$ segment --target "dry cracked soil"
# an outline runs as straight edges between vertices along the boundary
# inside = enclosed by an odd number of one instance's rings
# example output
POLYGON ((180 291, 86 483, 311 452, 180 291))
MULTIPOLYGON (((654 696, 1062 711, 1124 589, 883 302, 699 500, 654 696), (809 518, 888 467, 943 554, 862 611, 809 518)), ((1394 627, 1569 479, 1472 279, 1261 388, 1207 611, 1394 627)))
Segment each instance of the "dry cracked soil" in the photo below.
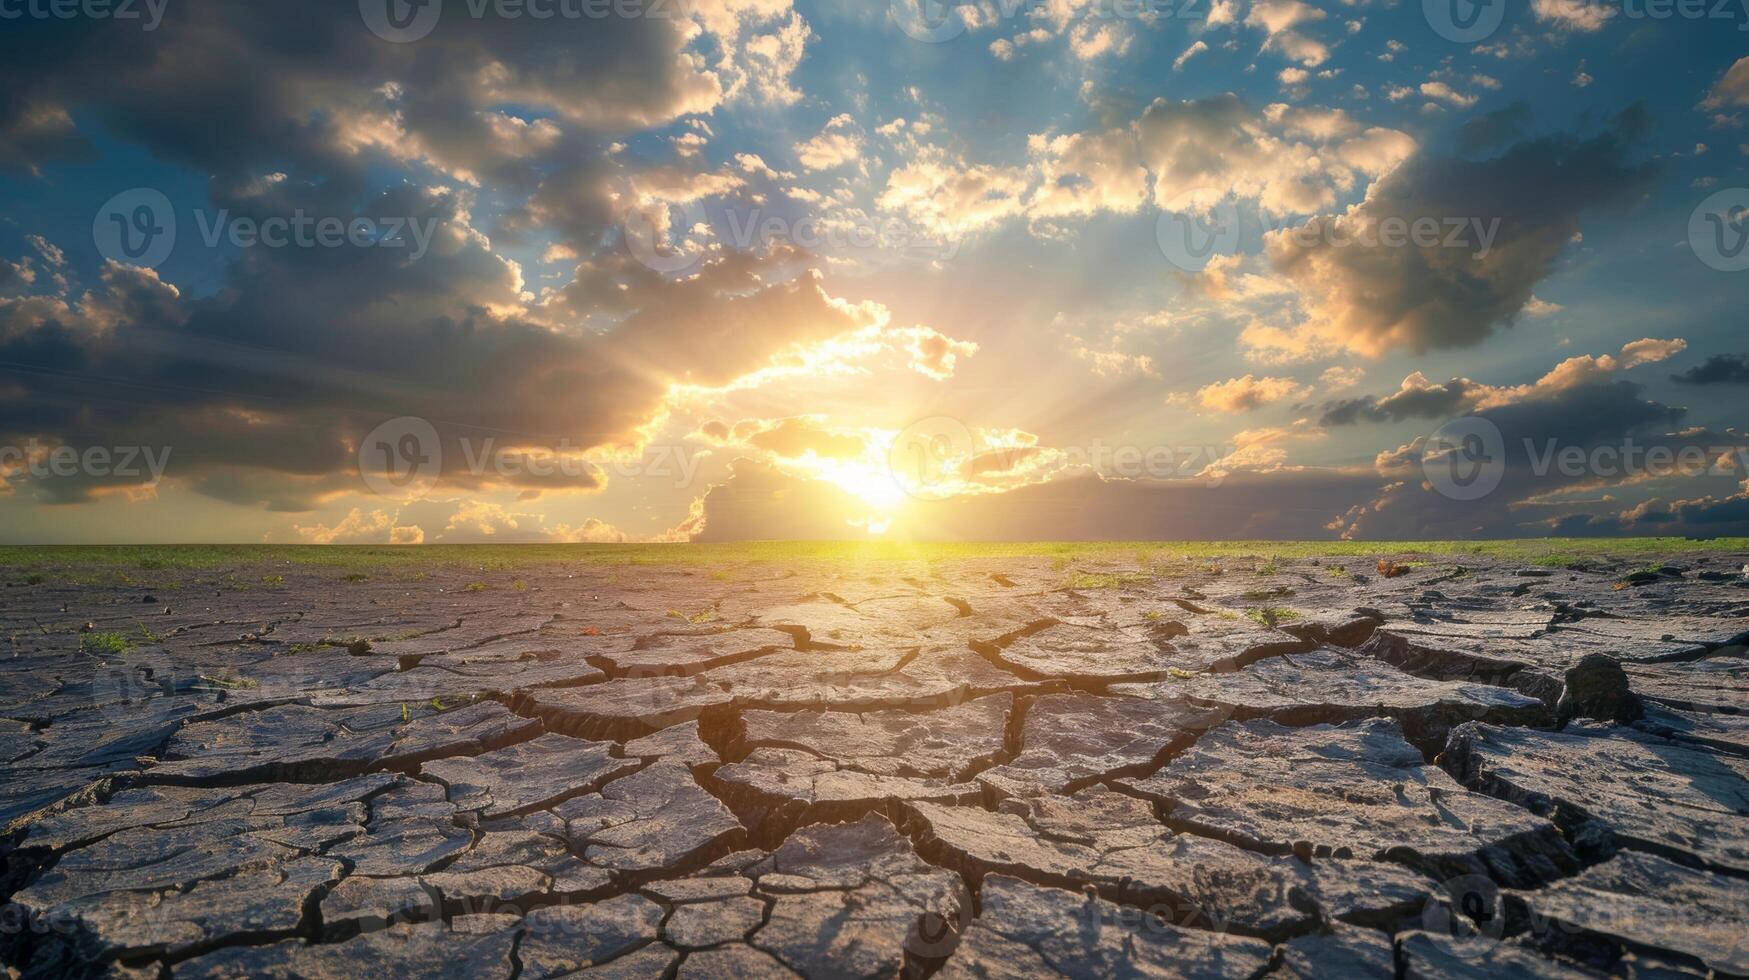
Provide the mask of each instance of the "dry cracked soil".
POLYGON ((288 564, 102 576, 16 575, 0 594, 6 648, 0 659, 0 958, 12 976, 344 977, 1077 976, 1581 977, 1749 976, 1749 600, 1742 554, 1709 551, 1646 568, 1603 557, 1561 568, 1485 556, 1435 560, 1387 578, 1360 558, 1151 562, 1001 558, 619 565, 548 562, 492 571, 444 566, 371 572, 288 564))

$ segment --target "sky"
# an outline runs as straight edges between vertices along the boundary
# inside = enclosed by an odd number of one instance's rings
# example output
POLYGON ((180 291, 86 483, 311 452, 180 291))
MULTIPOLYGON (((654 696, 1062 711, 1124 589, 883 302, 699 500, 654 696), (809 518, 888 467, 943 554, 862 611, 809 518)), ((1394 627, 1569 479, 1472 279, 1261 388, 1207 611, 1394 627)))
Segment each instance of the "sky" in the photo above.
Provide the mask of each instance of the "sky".
POLYGON ((467 543, 786 539, 1431 538, 1749 533, 1749 342, 1743 338, 1749 267, 1749 0, 977 0, 303 0, 0 0, 0 542, 467 543))

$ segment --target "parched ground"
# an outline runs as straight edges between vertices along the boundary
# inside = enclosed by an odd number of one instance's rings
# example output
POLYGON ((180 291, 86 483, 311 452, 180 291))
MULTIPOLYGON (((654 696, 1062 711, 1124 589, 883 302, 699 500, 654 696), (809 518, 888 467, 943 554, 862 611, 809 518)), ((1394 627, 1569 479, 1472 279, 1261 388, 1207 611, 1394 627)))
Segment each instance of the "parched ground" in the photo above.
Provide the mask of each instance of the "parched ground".
POLYGON ((1298 547, 1269 553, 1106 548, 827 555, 536 552, 304 559, 271 554, 11 553, 0 563, 0 899, 0 961, 22 976, 929 976, 1749 976, 1749 556, 1741 551, 1397 554, 1298 547))

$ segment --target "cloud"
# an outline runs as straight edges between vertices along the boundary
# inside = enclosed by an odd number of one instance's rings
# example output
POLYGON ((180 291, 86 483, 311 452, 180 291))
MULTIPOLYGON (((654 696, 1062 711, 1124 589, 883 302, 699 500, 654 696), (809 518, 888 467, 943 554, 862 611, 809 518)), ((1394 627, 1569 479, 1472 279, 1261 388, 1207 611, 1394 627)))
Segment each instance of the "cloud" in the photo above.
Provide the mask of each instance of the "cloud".
POLYGON ((912 370, 938 381, 953 377, 959 357, 972 357, 980 348, 973 342, 956 340, 929 328, 913 327, 898 332, 905 338, 905 349, 910 354, 909 366, 912 370))
POLYGON ((1355 189, 1360 177, 1375 177, 1390 171, 1414 149, 1414 141, 1405 134, 1381 128, 1365 128, 1341 111, 1272 105, 1259 114, 1229 94, 1189 102, 1154 101, 1135 124, 1142 160, 1154 176, 1154 203, 1167 211, 1205 210, 1228 196, 1255 199, 1270 213, 1303 214, 1334 205, 1338 193, 1355 189))
MULTIPOLYGON (((416 263, 383 248, 253 250, 232 267, 228 288, 210 297, 188 298, 148 270, 110 264, 97 287, 40 288, 17 275, 0 300, 0 359, 31 369, 19 377, 29 397, 0 401, 0 432, 8 441, 49 438, 82 444, 172 446, 169 478, 224 500, 306 510, 339 493, 364 489, 356 474, 357 447, 369 430, 400 415, 435 420, 445 482, 461 489, 598 491, 606 479, 596 467, 475 469, 468 462, 491 445, 494 459, 634 444, 675 383, 724 384, 767 366, 778 350, 857 333, 880 320, 882 311, 829 297, 812 274, 777 282, 758 258, 743 256, 707 264, 693 279, 667 280, 634 263, 592 264, 578 278, 612 277, 624 287, 534 307, 518 289, 517 272, 472 231, 453 196, 404 189, 389 192, 370 213, 417 213, 437 223, 431 251, 416 263), (605 298, 615 326, 598 332, 556 331, 539 320, 561 309, 586 310, 605 298)), ((930 342, 928 328, 912 328, 888 343, 915 347, 919 370, 948 371, 968 347, 930 342)), ((227 202, 240 214, 274 214, 323 205, 316 190, 279 185, 284 203, 247 195, 227 202)))
POLYGON ((1729 354, 1710 355, 1702 364, 1671 376, 1671 380, 1681 384, 1700 386, 1722 384, 1749 384, 1749 356, 1729 354))
POLYGON ((1254 0, 1244 22, 1248 26, 1260 28, 1267 34, 1263 50, 1278 50, 1287 57, 1309 67, 1321 65, 1329 56, 1328 46, 1303 34, 1298 27, 1323 20, 1326 16, 1324 11, 1298 0, 1254 0))
POLYGON ((1701 106, 1707 109, 1718 109, 1749 106, 1749 55, 1736 60, 1713 85, 1701 106))
POLYGON ((1331 347, 1374 357, 1393 350, 1423 351, 1474 346, 1521 314, 1588 212, 1630 201, 1649 186, 1654 167, 1627 161, 1628 149, 1645 125, 1643 114, 1631 109, 1591 139, 1557 136, 1520 143, 1496 157, 1480 161, 1425 155, 1412 157, 1368 189, 1366 199, 1341 214, 1318 216, 1303 226, 1268 233, 1265 254, 1270 268, 1296 288, 1304 319, 1292 330, 1249 337, 1251 347, 1291 354, 1331 347), (1403 234, 1393 243, 1382 232, 1389 222, 1408 230, 1419 220, 1438 233, 1419 242, 1403 234))
POLYGON ((417 525, 397 525, 395 515, 381 509, 373 510, 367 514, 358 508, 352 508, 344 518, 332 526, 322 524, 306 525, 293 524, 293 531, 300 541, 311 544, 362 544, 371 543, 414 544, 423 543, 424 533, 417 525))
POLYGON ((1614 7, 1591 0, 1532 0, 1531 8, 1537 22, 1553 25, 1558 30, 1578 33, 1593 33, 1603 28, 1616 13, 1614 7))
MULTIPOLYGON (((1456 538, 1503 537, 1572 532, 1570 517, 1595 514, 1597 493, 1608 488, 1630 488, 1647 479, 1648 471, 1615 466, 1619 454, 1602 457, 1608 465, 1593 469, 1588 463, 1571 470, 1547 464, 1555 453, 1575 453, 1590 461, 1596 449, 1615 454, 1632 444, 1642 456, 1655 446, 1674 455, 1687 447, 1691 453, 1719 443, 1717 434, 1679 429, 1686 411, 1642 398, 1640 386, 1620 380, 1584 384, 1478 412, 1500 429, 1504 454, 1499 488, 1477 500, 1459 501, 1448 498, 1427 481, 1423 460, 1426 444, 1423 436, 1396 451, 1379 454, 1378 471, 1381 479, 1391 480, 1382 491, 1344 516, 1336 528, 1346 537, 1385 538, 1425 535, 1456 538)), ((1611 533, 1599 528, 1589 533, 1611 533)))
POLYGON ((1687 349, 1687 342, 1679 338, 1667 339, 1646 338, 1625 344, 1618 355, 1583 355, 1567 358, 1532 383, 1516 386, 1494 386, 1460 378, 1436 385, 1418 371, 1405 378, 1398 391, 1382 398, 1367 397, 1334 402, 1326 406, 1321 425, 1340 426, 1364 422, 1397 422, 1412 419, 1438 419, 1554 395, 1600 381, 1617 372, 1665 360, 1687 349))
POLYGON ((876 200, 881 208, 902 213, 934 235, 950 240, 982 231, 1022 211, 1021 200, 1029 182, 1021 169, 969 164, 938 150, 926 150, 915 160, 888 173, 886 186, 876 200))
POLYGON ((745 445, 764 450, 778 456, 796 459, 809 455, 832 458, 849 459, 859 458, 867 452, 867 442, 860 434, 833 430, 823 426, 817 417, 793 417, 784 419, 743 421, 734 427, 732 438, 745 445))
POLYGON ((1193 402, 1205 409, 1218 412, 1250 411, 1260 407, 1307 394, 1309 390, 1292 379, 1280 377, 1257 377, 1249 374, 1204 386, 1191 395, 1174 395, 1177 400, 1193 402))
POLYGON ((854 161, 860 157, 865 137, 853 118, 847 114, 841 114, 832 118, 818 134, 796 146, 797 160, 808 170, 821 170, 832 169, 854 161))
POLYGON ((1099 133, 1031 137, 1030 148, 1040 170, 1037 186, 1027 200, 1027 214, 1037 218, 1056 218, 1087 215, 1102 211, 1133 213, 1147 202, 1148 172, 1143 168, 1135 137, 1127 127, 1099 133))

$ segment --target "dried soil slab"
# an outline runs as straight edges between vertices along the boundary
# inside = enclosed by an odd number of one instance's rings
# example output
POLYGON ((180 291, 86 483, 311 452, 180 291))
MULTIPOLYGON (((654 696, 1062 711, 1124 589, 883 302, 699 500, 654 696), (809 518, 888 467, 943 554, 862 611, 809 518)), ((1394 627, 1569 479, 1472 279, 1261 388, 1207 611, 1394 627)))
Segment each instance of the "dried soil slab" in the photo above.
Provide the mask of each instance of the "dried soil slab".
POLYGON ((699 718, 704 712, 733 705, 752 708, 805 707, 857 710, 940 707, 999 692, 1034 689, 1038 686, 997 668, 970 651, 929 649, 927 650, 813 651, 772 654, 686 678, 650 678, 622 679, 575 689, 526 691, 518 694, 517 710, 540 717, 549 729, 590 737, 628 740, 699 718))
POLYGON ((1511 639, 1528 639, 1547 631, 1553 624, 1555 613, 1547 609, 1496 609, 1476 608, 1453 603, 1417 607, 1413 622, 1392 621, 1391 630, 1405 634, 1468 638, 1484 640, 1511 639))
POLYGON ((1040 695, 1026 707, 1021 733, 1021 751, 1012 761, 980 773, 977 782, 1002 796, 1022 796, 1064 792, 1102 779, 1147 771, 1167 755, 1188 746, 1199 732, 1223 720, 1220 712, 1183 703, 1137 698, 1119 698, 1075 693, 1040 695))
MULTIPOLYGON (((553 619, 552 614, 545 612, 523 613, 489 607, 464 615, 458 624, 405 639, 372 640, 371 654, 397 657, 441 654, 465 650, 506 638, 535 633, 553 619)), ((506 603, 506 607, 514 608, 514 604, 506 603)))
MULTIPOLYGON (((1686 867, 1653 855, 1624 850, 1614 858, 1536 892, 1515 893, 1533 911, 1533 937, 1563 950, 1585 950, 1579 933, 1602 936, 1627 949, 1693 962, 1722 974, 1749 976, 1749 880, 1686 867)), ((1612 958, 1592 964, 1606 969, 1616 965, 1612 958)), ((1587 958, 1602 959, 1593 947, 1587 958)))
POLYGON ((1384 621, 1383 615, 1374 609, 1330 610, 1321 609, 1310 611, 1301 611, 1296 619, 1280 624, 1280 630, 1318 645, 1331 645, 1348 648, 1356 647, 1367 641, 1384 621))
MULTIPOLYGON (((344 647, 325 646, 309 650, 288 650, 266 659, 235 668, 210 667, 200 671, 200 676, 186 678, 191 681, 203 680, 227 691, 228 695, 246 700, 269 700, 341 693, 356 689, 392 672, 397 664, 390 658, 354 656, 344 647)), ((185 658, 173 656, 166 659, 187 671, 185 658)))
POLYGON ((786 823, 855 819, 893 800, 967 801, 981 794, 976 784, 950 782, 945 779, 876 774, 848 767, 797 749, 757 748, 741 761, 722 766, 711 777, 727 801, 744 810, 774 812, 786 823))
POLYGON ((1411 980, 1444 980, 1449 977, 1469 980, 1581 980, 1599 975, 1550 958, 1526 946, 1513 942, 1500 942, 1484 936, 1458 937, 1423 931, 1412 931, 1398 937, 1396 958, 1402 967, 1402 976, 1411 980))
POLYGON ((792 631, 802 646, 823 644, 841 646, 884 645, 962 616, 960 608, 939 597, 926 595, 901 595, 870 598, 853 604, 839 600, 835 595, 823 593, 809 600, 789 605, 774 605, 754 610, 758 625, 792 631))
POLYGON ((348 929, 359 932, 377 931, 398 923, 434 921, 438 918, 438 896, 413 877, 372 877, 354 874, 342 879, 322 897, 320 904, 321 921, 329 931, 348 929))
POLYGON ((745 832, 737 819, 720 801, 697 785, 688 767, 672 762, 659 762, 637 773, 608 782, 599 793, 572 799, 554 810, 565 822, 571 844, 590 864, 617 872, 636 873, 678 868, 734 846, 745 832))
POLYGON ((101 783, 108 774, 107 770, 29 770, 0 768, 0 832, 9 835, 16 830, 27 826, 36 818, 52 813, 81 798, 101 783))
POLYGON ((1717 712, 1690 712, 1651 704, 1646 706, 1643 717, 1634 723, 1635 728, 1650 734, 1714 750, 1749 756, 1749 714, 1729 714, 1717 712))
POLYGON ((1363 649, 1412 673, 1443 679, 1471 679, 1497 683, 1505 682, 1520 670, 1563 673, 1589 654, 1603 654, 1625 663, 1654 663, 1692 659, 1706 653, 1705 645, 1679 638, 1671 639, 1653 621, 1585 619, 1583 625, 1554 626, 1545 619, 1553 615, 1536 612, 1532 618, 1519 619, 1515 614, 1500 614, 1487 623, 1434 620, 1392 621, 1383 626, 1363 649), (1599 632, 1588 627, 1595 623, 1609 623, 1614 632, 1599 632))
POLYGON ((595 659, 612 670, 615 676, 643 677, 650 676, 689 676, 711 668, 732 664, 768 653, 794 649, 796 637, 792 634, 773 629, 751 628, 701 634, 676 634, 664 633, 643 637, 629 650, 600 653, 595 659))
POLYGON ((1338 926, 1331 931, 1293 938, 1281 945, 1281 962, 1271 976, 1299 980, 1321 980, 1328 977, 1373 977, 1382 980, 1395 977, 1395 952, 1389 937, 1381 931, 1338 926))
POLYGON ((1339 722, 1382 716, 1399 720, 1407 738, 1421 746, 1441 747, 1450 728, 1465 721, 1479 720, 1512 725, 1548 725, 1554 719, 1547 705, 1538 699, 1490 685, 1427 679, 1408 674, 1370 656, 1328 648, 1262 660, 1234 673, 1165 681, 1147 692, 1186 698, 1197 704, 1226 709, 1237 720, 1267 718, 1289 726, 1339 722))
POLYGON ((1462 788, 1440 769, 1425 765, 1421 752, 1406 742, 1396 721, 1374 720, 1343 725, 1290 729, 1268 721, 1232 722, 1208 734, 1152 777, 1124 781, 1131 790, 1159 802, 1170 825, 1274 854, 1310 849, 1312 853, 1391 860, 1439 877, 1476 872, 1531 886, 1575 869, 1575 857, 1553 824, 1519 807, 1462 788))
POLYGON ((1607 730, 1615 734, 1570 734, 1504 728, 1472 723, 1454 730, 1441 763, 1464 784, 1554 815, 1580 843, 1606 857, 1611 838, 1619 845, 1661 853, 1738 873, 1749 873, 1749 760, 1661 741, 1626 728, 1607 730))
POLYGON ((871 815, 855 823, 811 825, 791 835, 773 854, 750 869, 762 892, 773 898, 769 920, 750 940, 751 945, 772 955, 788 968, 807 976, 893 976, 903 973, 909 960, 937 960, 949 954, 958 941, 957 924, 969 918, 970 900, 960 877, 922 861, 886 819, 871 815))
MULTIPOLYGON (((640 895, 627 894, 591 904, 553 906, 535 909, 525 916, 517 955, 522 965, 521 976, 537 980, 568 975, 598 964, 610 963, 656 938, 664 909, 640 895)), ((645 976, 660 976, 661 966, 645 976)))
POLYGON ((55 907, 51 913, 64 930, 78 930, 76 936, 57 929, 57 942, 38 950, 32 966, 45 971, 52 960, 57 971, 72 972, 125 957, 164 956, 179 958, 204 947, 227 942, 263 942, 293 936, 304 923, 305 909, 321 887, 343 875, 343 866, 337 861, 309 856, 219 879, 197 881, 185 890, 122 891, 84 897, 55 907))
POLYGON ((162 762, 147 773, 147 782, 193 782, 332 778, 373 768, 411 766, 428 759, 454 755, 472 755, 515 742, 539 730, 539 722, 517 716, 496 702, 484 702, 437 714, 419 701, 409 722, 409 709, 398 704, 342 710, 286 705, 185 726, 170 740, 162 762))
POLYGON ((508 979, 513 973, 511 951, 519 930, 513 918, 493 916, 466 916, 457 918, 452 926, 441 923, 398 924, 339 943, 312 946, 300 941, 287 941, 265 946, 245 946, 222 949, 176 965, 175 972, 178 978, 271 978, 277 980, 347 980, 358 977, 458 976, 508 979), (477 926, 467 921, 475 918, 494 920, 477 926))
POLYGON ((428 658, 412 669, 384 673, 340 690, 324 691, 311 698, 312 702, 323 706, 388 705, 437 699, 450 702, 507 694, 526 688, 569 687, 604 681, 608 675, 576 654, 503 663, 465 664, 459 667, 445 666, 455 660, 449 656, 428 658))
POLYGON ((523 829, 485 832, 471 848, 441 870, 421 876, 420 883, 451 901, 470 907, 492 908, 498 903, 522 904, 531 897, 573 896, 598 893, 612 884, 608 872, 588 865, 571 854, 564 839, 523 829))
POLYGON ((1568 632, 1579 632, 1612 638, 1627 644, 1669 643, 1715 649, 1730 646, 1740 646, 1749 640, 1749 618, 1684 615, 1667 615, 1638 618, 1619 618, 1600 616, 1589 616, 1562 629, 1568 632))
POLYGON ((720 762, 717 752, 701 738, 698 721, 690 721, 626 743, 623 752, 628 757, 654 761, 659 759, 694 766, 714 765, 720 762))
POLYGON ((967 927, 964 938, 937 976, 954 980, 976 977, 1020 978, 1048 975, 1120 977, 1133 976, 1220 978, 1258 976, 1270 962, 1271 948, 1267 943, 1228 934, 1176 927, 1139 910, 995 874, 984 881, 980 890, 981 914, 967 927))
POLYGON ((424 764, 421 773, 448 786, 450 800, 464 809, 480 810, 485 818, 511 816, 549 807, 570 797, 586 794, 614 775, 639 767, 636 761, 612 757, 612 745, 548 733, 537 738, 475 757, 438 760, 424 764))
POLYGON ((1054 620, 991 640, 973 643, 975 648, 1025 676, 1101 682, 1144 681, 1163 677, 1171 670, 1199 672, 1232 670, 1258 659, 1311 648, 1312 643, 1239 617, 1201 616, 1180 612, 1173 618, 1131 626, 1088 625, 1054 620))
POLYGON ((908 809, 917 823, 919 850, 947 866, 961 868, 977 878, 992 874, 1005 874, 1061 888, 1096 887, 1106 898, 1152 909, 1175 923, 1276 938, 1310 927, 1316 915, 1302 863, 1274 859, 1208 838, 1175 834, 1159 823, 1149 803, 1098 787, 1069 796, 1010 802, 1000 813, 977 808, 914 803, 908 809))
POLYGON ((637 739, 669 727, 696 720, 707 710, 731 704, 734 696, 701 676, 689 678, 640 678, 615 680, 579 688, 531 690, 518 693, 513 707, 520 713, 537 716, 549 731, 564 732, 578 737, 623 740, 637 739))
POLYGON ((91 845, 70 851, 26 888, 13 895, 13 901, 30 909, 44 909, 83 898, 109 893, 180 887, 205 878, 221 877, 244 870, 281 864, 299 856, 297 849, 252 833, 243 820, 227 819, 173 828, 138 828, 116 833, 91 845))
POLYGON ((743 712, 741 743, 748 747, 796 748, 870 774, 955 779, 955 774, 987 765, 1003 750, 1005 730, 1014 701, 1011 695, 999 694, 931 712, 893 710, 858 713, 831 711, 778 712, 754 710, 743 712))
POLYGON ((408 819, 374 821, 366 833, 335 846, 327 853, 348 860, 354 874, 386 877, 414 875, 433 870, 469 849, 474 835, 447 819, 412 818, 408 819))
POLYGON ((1672 708, 1691 711, 1749 714, 1749 655, 1720 655, 1690 662, 1649 665, 1624 665, 1631 689, 1641 697, 1672 708))
MULTIPOLYGON (((91 768, 100 768, 110 771, 135 768, 136 758, 155 752, 183 724, 215 709, 216 703, 210 697, 178 696, 109 701, 96 706, 87 701, 76 711, 56 718, 50 726, 36 733, 44 745, 11 769, 15 771, 91 768)), ((66 694, 55 700, 67 700, 66 694)))
POLYGON ((678 980, 736 980, 747 977, 797 977, 801 976, 770 954, 746 944, 731 944, 723 947, 691 953, 681 964, 677 974, 678 980))
POLYGON ((405 782, 392 774, 377 774, 322 784, 267 784, 218 789, 153 786, 117 790, 101 805, 79 806, 42 818, 31 825, 23 846, 59 850, 88 844, 119 831, 152 826, 191 824, 217 819, 250 820, 263 829, 277 826, 275 819, 317 811, 339 810, 362 813, 362 802, 405 782))
POLYGON ((765 900, 750 896, 740 896, 677 906, 663 926, 664 940, 678 948, 694 949, 744 941, 763 924, 766 910, 765 900))

